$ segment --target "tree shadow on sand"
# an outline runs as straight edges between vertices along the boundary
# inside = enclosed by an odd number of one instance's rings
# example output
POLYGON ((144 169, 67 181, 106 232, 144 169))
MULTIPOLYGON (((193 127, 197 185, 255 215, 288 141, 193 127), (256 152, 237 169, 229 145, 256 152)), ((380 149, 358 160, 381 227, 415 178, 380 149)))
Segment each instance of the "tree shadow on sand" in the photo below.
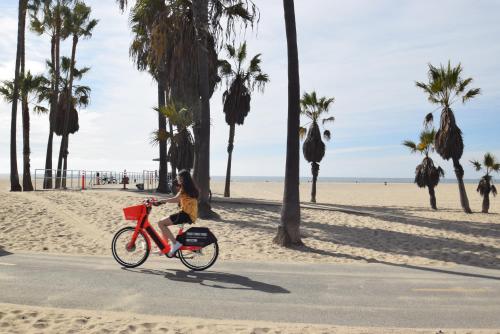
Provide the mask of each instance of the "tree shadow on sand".
MULTIPOLYGON (((338 205, 328 204, 307 204, 312 209, 323 209, 343 212, 349 214, 353 214, 363 216, 368 216, 386 221, 393 222, 449 231, 480 237, 485 237, 500 238, 500 224, 490 223, 482 223, 470 221, 447 220, 445 219, 420 217, 411 213, 413 212, 432 211, 430 209, 418 207, 397 207, 391 206, 387 207, 367 206, 338 205)), ((440 209, 439 212, 462 212, 461 210, 447 209, 440 209)), ((488 215, 499 216, 495 212, 488 215)))
POLYGON ((121 268, 127 271, 144 274, 159 275, 171 280, 197 284, 208 287, 221 289, 242 290, 252 290, 275 294, 279 293, 283 294, 290 293, 290 291, 279 286, 258 281, 249 278, 245 276, 227 273, 210 271, 199 272, 169 269, 164 271, 149 269, 133 269, 121 268))
POLYGON ((0 257, 5 256, 6 256, 13 254, 9 252, 4 249, 3 248, 0 244, 0 257))
MULTIPOLYGON (((311 238, 325 242, 372 250, 385 253, 389 253, 411 257, 423 257, 428 259, 490 269, 500 269, 500 248, 451 238, 425 236, 375 228, 334 225, 315 222, 313 217, 303 210, 301 225, 305 240, 314 232, 311 238)), ((491 229, 499 225, 464 222, 459 222, 435 219, 416 219, 412 216, 405 217, 403 212, 399 212, 399 217, 376 214, 372 217, 386 221, 427 227, 445 231, 450 230, 466 234, 496 237, 498 232, 491 229)), ((275 233, 278 224, 280 207, 254 205, 248 204, 243 205, 239 204, 224 204, 226 210, 235 210, 252 219, 246 220, 224 220, 224 223, 235 225, 242 229, 246 228, 264 230, 268 233, 275 233)), ((352 254, 344 256, 357 260, 361 259, 370 262, 379 261, 375 259, 363 259, 352 254)), ((372 215, 368 212, 362 212, 363 216, 372 215)), ((312 252, 312 248, 305 248, 306 251, 312 252)), ((322 255, 339 256, 323 253, 322 255)), ((366 210, 369 207, 358 207, 366 210)), ((352 211, 348 214, 357 214, 352 211)))

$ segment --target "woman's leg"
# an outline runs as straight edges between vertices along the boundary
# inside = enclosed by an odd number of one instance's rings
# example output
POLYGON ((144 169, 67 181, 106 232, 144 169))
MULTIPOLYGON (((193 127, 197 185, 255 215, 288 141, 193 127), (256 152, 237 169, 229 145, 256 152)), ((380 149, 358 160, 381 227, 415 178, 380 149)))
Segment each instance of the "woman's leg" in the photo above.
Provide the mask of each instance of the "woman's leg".
POLYGON ((170 230, 168 226, 174 225, 173 224, 173 223, 169 217, 166 217, 158 222, 158 225, 162 233, 163 237, 165 240, 169 239, 173 245, 174 243, 175 245, 176 240, 174 236, 170 230))

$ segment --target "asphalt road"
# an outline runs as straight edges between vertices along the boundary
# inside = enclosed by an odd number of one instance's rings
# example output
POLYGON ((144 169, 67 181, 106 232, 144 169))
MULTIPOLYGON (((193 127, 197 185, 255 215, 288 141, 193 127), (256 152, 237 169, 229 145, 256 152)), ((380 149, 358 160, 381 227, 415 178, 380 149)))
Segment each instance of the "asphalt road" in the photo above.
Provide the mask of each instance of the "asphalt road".
POLYGON ((500 329, 500 271, 458 266, 448 269, 416 267, 382 264, 314 265, 226 262, 219 261, 207 272, 190 272, 177 260, 153 256, 140 268, 129 270, 122 269, 111 257, 83 257, 34 254, 13 254, 0 257, 0 302, 64 308, 122 311, 159 315, 204 317, 218 319, 232 319, 329 324, 341 326, 406 327, 417 328, 481 328, 500 329))

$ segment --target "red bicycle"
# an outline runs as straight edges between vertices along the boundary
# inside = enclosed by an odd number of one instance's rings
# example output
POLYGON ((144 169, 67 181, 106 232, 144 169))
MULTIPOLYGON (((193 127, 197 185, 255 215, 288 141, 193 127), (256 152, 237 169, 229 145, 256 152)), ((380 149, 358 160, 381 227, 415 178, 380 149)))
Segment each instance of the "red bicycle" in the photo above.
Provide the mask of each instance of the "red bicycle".
MULTIPOLYGON (((133 268, 141 265, 146 261, 150 253, 152 244, 150 238, 154 241, 161 253, 167 256, 170 249, 169 243, 158 234, 149 222, 148 218, 153 206, 159 205, 155 199, 150 199, 145 201, 140 205, 128 207, 123 209, 126 220, 134 220, 138 222, 135 227, 128 226, 119 230, 115 235, 112 241, 112 250, 113 256, 118 263, 127 268, 133 268)), ((213 265, 218 257, 219 249, 217 240, 210 230, 204 227, 193 227, 184 232, 182 224, 175 238, 183 244, 173 257, 178 257, 184 265, 190 269, 197 271, 205 270, 213 265)))

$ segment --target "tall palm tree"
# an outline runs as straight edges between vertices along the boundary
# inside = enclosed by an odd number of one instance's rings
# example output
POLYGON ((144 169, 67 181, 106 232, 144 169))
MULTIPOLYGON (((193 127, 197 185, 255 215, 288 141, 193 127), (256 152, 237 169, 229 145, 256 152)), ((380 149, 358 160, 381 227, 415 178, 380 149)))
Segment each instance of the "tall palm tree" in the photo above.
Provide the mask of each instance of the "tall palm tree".
POLYGON ((295 16, 293 0, 283 0, 287 45, 288 67, 288 110, 287 133, 287 142, 284 192, 280 223, 277 234, 273 240, 273 242, 281 246, 302 245, 300 234, 300 211, 299 188, 299 165, 300 157, 299 148, 300 142, 299 138, 300 118, 300 81, 295 16))
POLYGON ((490 204, 489 197, 490 192, 495 196, 497 195, 497 191, 496 187, 492 183, 492 176, 489 174, 494 171, 498 173, 500 170, 500 163, 496 159, 491 153, 487 153, 484 155, 483 164, 476 160, 471 161, 477 171, 484 169, 486 170, 486 174, 481 178, 478 185, 477 190, 483 198, 482 209, 482 213, 488 213, 490 204))
MULTIPOLYGON (((167 89, 169 97, 192 110, 195 118, 194 134, 195 140, 195 158, 194 175, 201 189, 199 208, 199 217, 210 217, 212 213, 208 202, 209 194, 209 150, 210 126, 209 99, 213 92, 213 88, 217 82, 217 59, 216 46, 221 44, 226 39, 233 38, 235 30, 243 25, 252 24, 257 17, 256 8, 252 1, 244 0, 203 0, 199 1, 181 0, 168 0, 163 2, 166 9, 161 11, 148 11, 145 21, 151 21, 151 35, 139 44, 147 47, 142 48, 144 59, 151 60, 157 64, 162 58, 166 63, 167 89), (235 23, 241 19, 242 25, 235 23)), ((138 0, 135 7, 147 6, 155 0, 138 0)), ((122 11, 127 4, 127 0, 117 0, 122 11)))
MULTIPOLYGON (((70 94, 73 90, 73 83, 76 52, 76 48, 79 40, 83 38, 90 38, 92 35, 92 31, 97 24, 98 20, 90 18, 91 8, 82 1, 76 1, 73 7, 66 12, 64 26, 70 36, 72 36, 72 45, 70 69, 69 73, 68 90, 67 90, 70 94)), ((63 131, 58 161, 56 187, 59 187, 57 180, 59 180, 60 176, 63 159, 66 166, 67 163, 68 147, 68 133, 70 117, 69 113, 72 109, 72 98, 67 98, 67 102, 66 111, 64 119, 63 131)), ((64 169, 62 178, 65 180, 66 169, 64 169)))
POLYGON ((59 94, 60 62, 60 42, 69 36, 61 33, 66 31, 62 25, 63 22, 62 15, 65 10, 61 9, 68 4, 69 0, 57 0, 55 3, 51 0, 38 0, 33 2, 33 12, 31 16, 31 30, 39 35, 48 34, 51 40, 51 58, 50 63, 53 67, 49 69, 51 74, 51 82, 49 94, 49 102, 50 106, 49 119, 49 134, 46 153, 45 169, 43 189, 52 189, 52 160, 53 138, 54 131, 53 126, 55 117, 59 94))
POLYGON ((24 58, 25 29, 25 25, 27 6, 27 0, 19 0, 18 15, 18 25, 17 46, 15 68, 12 105, 11 118, 11 127, 10 150, 10 173, 11 191, 21 191, 22 189, 19 180, 17 161, 16 129, 17 123, 17 104, 19 97, 19 83, 21 62, 25 62, 20 58, 24 58))
MULTIPOLYGON (((23 191, 33 191, 33 187, 31 179, 30 166, 30 138, 29 134, 30 130, 29 104, 33 103, 35 97, 37 97, 39 88, 43 77, 41 76, 34 76, 28 71, 26 74, 19 77, 19 88, 21 93, 18 97, 18 102, 21 102, 23 115, 23 191)), ((12 103, 14 102, 14 80, 10 81, 4 81, 2 86, 0 86, 0 95, 2 95, 7 102, 12 103)), ((44 112, 44 108, 40 106, 35 106, 34 110, 38 112, 44 112)))
POLYGON ((235 128, 236 124, 243 125, 244 121, 250 110, 250 106, 251 94, 255 87, 261 91, 263 91, 265 84, 269 82, 269 78, 267 74, 263 73, 260 67, 261 60, 260 58, 261 54, 254 55, 249 64, 246 68, 244 63, 247 55, 246 46, 246 41, 237 50, 231 45, 227 43, 226 48, 229 59, 233 63, 234 68, 228 60, 224 60, 220 62, 220 69, 221 77, 226 78, 227 88, 223 95, 223 100, 225 117, 226 123, 230 126, 228 145, 228 157, 225 186, 224 197, 230 197, 230 184, 232 155, 234 144, 235 128))
MULTIPOLYGON (((152 33, 159 15, 165 11, 166 6, 165 2, 153 0, 139 0, 132 9, 130 17, 130 22, 134 38, 129 51, 131 57, 136 65, 138 70, 142 71, 146 70, 150 73, 157 83, 158 108, 165 107, 167 96, 167 84, 165 76, 165 60, 163 55, 160 59, 152 59, 153 50, 151 50, 152 40, 152 33)), ((163 135, 159 137, 159 175, 157 192, 166 193, 170 192, 167 178, 168 172, 167 149, 167 144, 163 134, 167 131, 165 116, 158 112, 158 131, 163 135)))
MULTIPOLYGON (((480 88, 467 89, 473 78, 462 79, 461 75, 463 70, 461 64, 452 68, 449 61, 447 67, 442 65, 438 68, 430 64, 428 74, 429 81, 427 84, 420 82, 416 82, 416 86, 424 90, 428 95, 428 101, 434 104, 438 104, 441 109, 440 127, 435 136, 434 143, 436 151, 443 159, 447 160, 452 159, 455 173, 458 181, 461 205, 463 209, 467 214, 472 212, 470 208, 463 180, 464 172, 460 162, 464 147, 462 133, 455 120, 455 116, 450 106, 459 99, 464 103, 480 94, 480 88)), ((433 116, 430 112, 425 119, 426 124, 433 122, 433 116)))
MULTIPOLYGON (((329 98, 323 97, 318 100, 315 90, 311 93, 304 93, 303 97, 300 102, 301 104, 301 114, 305 116, 310 121, 309 130, 304 127, 300 127, 299 133, 302 139, 305 135, 306 137, 303 146, 303 154, 305 159, 311 163, 311 169, 313 178, 311 194, 311 202, 316 202, 316 184, 319 171, 319 164, 324 156, 325 152, 325 145, 321 138, 319 121, 321 121, 323 128, 326 123, 334 121, 334 116, 330 117, 322 118, 323 114, 328 114, 330 105, 334 102, 334 98, 329 98)), ((324 129, 323 134, 323 138, 328 141, 331 139, 331 133, 328 129, 324 129)))
POLYGON ((417 145, 414 141, 407 140, 403 142, 403 145, 409 148, 412 154, 418 152, 425 156, 421 163, 416 168, 414 182, 421 188, 427 187, 430 197, 430 202, 432 209, 437 210, 436 200, 434 188, 439 184, 440 177, 444 177, 444 170, 440 167, 435 167, 433 160, 429 157, 429 153, 434 151, 434 138, 436 133, 434 129, 430 130, 423 130, 420 135, 420 141, 417 145))

